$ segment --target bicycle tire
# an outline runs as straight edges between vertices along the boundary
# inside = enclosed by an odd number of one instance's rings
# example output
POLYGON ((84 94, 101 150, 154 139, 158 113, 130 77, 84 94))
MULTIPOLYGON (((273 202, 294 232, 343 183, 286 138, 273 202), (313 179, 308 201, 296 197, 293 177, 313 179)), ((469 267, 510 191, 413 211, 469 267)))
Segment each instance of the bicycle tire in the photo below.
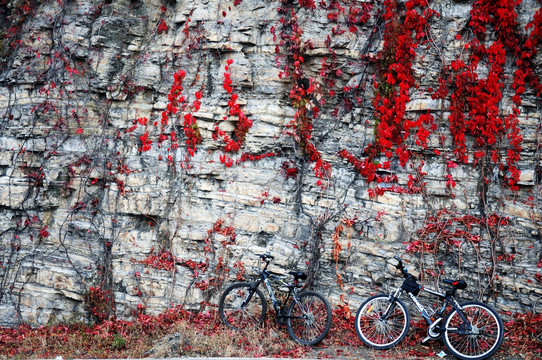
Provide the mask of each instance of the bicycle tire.
POLYGON ((395 299, 392 305, 391 313, 386 320, 380 320, 390 303, 389 295, 380 294, 368 298, 359 308, 356 314, 355 321, 356 332, 360 340, 366 345, 376 349, 384 350, 394 347, 404 339, 408 331, 410 323, 410 316, 407 308, 403 302, 399 299, 395 299))
POLYGON ((221 318, 225 325, 235 330, 240 330, 255 326, 261 325, 265 319, 267 308, 266 302, 263 293, 257 288, 250 291, 251 283, 239 282, 233 284, 226 289, 221 296, 219 303, 219 313, 221 318), (242 307, 242 303, 246 300, 249 295, 250 299, 246 305, 242 307))
POLYGON ((456 357, 463 360, 476 360, 485 359, 495 354, 502 344, 504 332, 504 326, 502 320, 496 311, 488 305, 475 301, 470 301, 461 304, 462 310, 473 326, 473 334, 459 334, 456 329, 461 329, 463 322, 456 310, 452 309, 447 315, 444 321, 442 337, 445 347, 456 357))
POLYGON ((332 314, 330 305, 326 299, 319 293, 311 291, 306 291, 298 295, 299 305, 295 300, 290 303, 287 313, 286 327, 290 336, 296 341, 301 344, 310 346, 319 343, 328 333, 330 329, 332 320, 332 314))

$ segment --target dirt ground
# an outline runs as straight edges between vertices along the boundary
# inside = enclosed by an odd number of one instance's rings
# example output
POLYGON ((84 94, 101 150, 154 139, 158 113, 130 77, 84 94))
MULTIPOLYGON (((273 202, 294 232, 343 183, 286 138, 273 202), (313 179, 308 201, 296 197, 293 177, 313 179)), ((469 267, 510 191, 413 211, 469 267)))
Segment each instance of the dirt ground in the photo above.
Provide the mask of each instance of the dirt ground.
MULTIPOLYGON (((324 347, 319 348, 317 347, 307 354, 307 358, 324 359, 324 358, 348 360, 398 359, 457 359, 452 355, 447 353, 443 345, 437 341, 423 345, 423 343, 415 347, 401 348, 395 348, 387 350, 377 350, 368 348, 364 346, 324 347)), ((526 359, 537 360, 541 358, 533 357, 529 354, 520 355, 516 354, 508 354, 501 350, 490 359, 497 360, 524 360, 526 359)))

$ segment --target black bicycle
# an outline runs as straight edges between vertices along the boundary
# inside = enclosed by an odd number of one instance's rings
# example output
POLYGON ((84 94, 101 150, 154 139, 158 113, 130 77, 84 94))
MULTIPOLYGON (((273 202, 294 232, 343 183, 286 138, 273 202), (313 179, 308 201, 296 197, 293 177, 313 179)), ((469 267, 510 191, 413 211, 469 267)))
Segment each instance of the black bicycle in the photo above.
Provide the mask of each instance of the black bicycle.
POLYGON ((389 295, 382 294, 373 296, 366 300, 358 309, 355 320, 355 326, 358 336, 364 344, 377 349, 388 349, 396 345, 404 339, 409 328, 410 316, 407 308, 400 298, 403 292, 409 296, 418 310, 429 326, 428 335, 423 342, 433 339, 441 339, 449 352, 460 359, 478 360, 488 358, 497 352, 503 340, 504 327, 501 319, 497 312, 488 305, 475 301, 470 301, 459 304, 454 297, 457 290, 465 289, 468 285, 462 280, 442 280, 445 284, 450 285, 450 289, 444 294, 425 288, 417 283, 416 278, 406 270, 400 258, 395 256, 398 263, 395 267, 400 270, 404 279, 403 284, 389 295), (425 308, 416 297, 422 290, 437 297, 443 301, 443 305, 435 311, 425 308), (451 307, 450 311, 445 315, 447 307, 451 307))
POLYGON ((233 329, 239 330, 262 324, 266 316, 267 306, 263 293, 259 288, 260 284, 264 284, 275 310, 278 325, 286 325, 289 335, 297 342, 304 345, 314 345, 321 341, 330 330, 332 317, 331 309, 327 300, 319 293, 312 291, 303 291, 300 282, 308 277, 305 273, 296 271, 289 272, 293 277, 293 283, 288 283, 278 276, 266 269, 274 257, 268 254, 258 255, 265 265, 260 271, 258 277, 255 281, 234 283, 225 290, 219 301, 219 313, 221 318, 226 325, 233 329), (289 290, 283 303, 275 297, 270 280, 289 290))

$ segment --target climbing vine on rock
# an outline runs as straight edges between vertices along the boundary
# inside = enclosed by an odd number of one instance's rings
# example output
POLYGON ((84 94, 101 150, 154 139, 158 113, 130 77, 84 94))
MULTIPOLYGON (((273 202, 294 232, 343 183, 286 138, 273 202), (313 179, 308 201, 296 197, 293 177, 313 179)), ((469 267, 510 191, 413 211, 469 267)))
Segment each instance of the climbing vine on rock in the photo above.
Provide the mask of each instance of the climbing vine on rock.
MULTIPOLYGON (((497 2, 477 1, 473 4, 468 24, 472 32, 472 36, 459 33, 456 38, 465 41, 466 55, 451 62, 445 69, 447 75, 446 80, 441 78, 441 87, 432 97, 443 98, 450 92, 450 114, 448 118, 455 146, 454 152, 459 162, 468 163, 468 154, 466 140, 468 135, 473 137, 476 148, 473 152, 473 164, 475 165, 483 159, 488 159, 483 163, 490 163, 498 166, 499 172, 503 173, 504 182, 513 190, 519 190, 518 183, 521 172, 517 165, 521 155, 523 138, 519 125, 521 97, 525 92, 525 86, 531 86, 538 97, 542 96, 540 80, 536 74, 531 58, 538 52, 533 45, 539 42, 539 31, 536 24, 540 16, 540 8, 525 29, 533 29, 528 37, 519 32, 516 9, 520 2, 497 1, 497 2), (515 69, 512 84, 507 84, 508 75, 504 71, 506 60, 511 58, 515 59, 515 69), (507 85, 514 91, 511 107, 505 112, 502 106, 503 102, 511 103, 503 97, 507 85), (488 69, 487 76, 483 77, 478 74, 482 66, 488 69), (510 144, 504 158, 501 154, 501 150, 506 143, 510 144), (494 31, 496 39, 488 42, 490 29, 494 31)), ((483 181, 490 182, 490 176, 486 175, 483 181)))
MULTIPOLYGON (((321 180, 329 181, 331 174, 331 165, 323 158, 321 153, 315 146, 312 137, 314 120, 319 117, 319 104, 317 100, 320 89, 319 83, 304 74, 303 68, 305 51, 313 46, 309 40, 303 41, 303 30, 297 19, 296 10, 289 1, 281 1, 281 5, 277 11, 281 16, 278 26, 279 30, 272 28, 273 37, 279 43, 276 47, 277 61, 283 63, 279 77, 286 79, 291 78, 291 89, 289 95, 292 107, 297 110, 287 127, 292 129, 286 133, 293 137, 310 162, 314 163, 313 171, 319 186, 326 186, 321 180)), ((314 2, 300 2, 301 6, 310 9, 314 9, 314 2)))
POLYGON ((431 19, 439 14, 429 8, 427 1, 406 1, 403 8, 394 0, 384 1, 383 18, 385 22, 383 37, 383 50, 379 52, 375 58, 370 59, 377 67, 377 77, 373 83, 375 90, 375 95, 372 103, 375 111, 376 126, 375 131, 375 142, 368 145, 363 151, 365 158, 359 159, 350 152, 344 149, 339 152, 339 156, 346 158, 363 177, 369 182, 376 181, 384 181, 377 171, 390 169, 391 158, 397 158, 401 165, 405 166, 411 156, 407 146, 409 137, 413 133, 416 145, 425 149, 427 145, 427 138, 436 128, 433 115, 429 113, 423 114, 414 120, 408 119, 405 112, 407 102, 410 100, 410 93, 415 84, 413 65, 416 58, 416 50, 420 44, 428 40, 426 30, 431 19), (379 161, 383 156, 384 162, 379 161))
POLYGON ((485 217, 455 214, 446 209, 438 211, 434 216, 429 216, 423 227, 417 230, 412 240, 407 243, 406 252, 417 255, 421 258, 428 255, 434 259, 433 264, 422 262, 421 277, 429 277, 437 280, 443 277, 450 277, 443 265, 443 259, 452 257, 458 268, 462 268, 462 263, 473 257, 477 259, 479 278, 480 294, 487 294, 489 288, 494 297, 499 293, 497 267, 499 262, 513 262, 514 254, 507 252, 502 240, 502 228, 508 226, 510 222, 509 218, 494 213, 485 217))

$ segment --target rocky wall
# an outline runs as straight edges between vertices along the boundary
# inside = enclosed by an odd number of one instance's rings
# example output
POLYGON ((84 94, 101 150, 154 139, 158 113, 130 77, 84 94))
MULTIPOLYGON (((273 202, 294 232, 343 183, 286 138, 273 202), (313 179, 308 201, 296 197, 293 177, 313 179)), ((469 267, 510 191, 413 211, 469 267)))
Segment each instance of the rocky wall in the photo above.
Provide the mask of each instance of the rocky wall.
POLYGON ((331 2, 252 0, 234 1, 84 0, 62 1, 15 0, 2 2, 0 97, 0 326, 98 319, 102 312, 128 318, 140 311, 156 314, 178 303, 197 310, 213 305, 225 283, 254 274, 259 253, 274 254, 274 271, 308 270, 312 286, 326 295, 334 305, 347 305, 354 311, 365 296, 399 283, 392 266, 394 255, 402 255, 427 286, 436 287, 443 278, 465 278, 469 284, 463 298, 481 298, 503 311, 530 311, 542 295, 540 186, 541 102, 534 79, 517 95, 518 70, 534 69, 531 78, 540 78, 539 1, 525 0, 513 8, 513 28, 521 47, 531 38, 535 49, 523 66, 500 28, 489 26, 482 42, 487 48, 501 40, 507 49, 484 54, 467 81, 479 85, 480 94, 464 96, 457 79, 442 97, 432 95, 455 75, 450 66, 460 59, 474 63, 466 44, 477 35, 476 17, 498 18, 483 1, 381 2, 340 1, 331 2), (487 112, 507 121, 495 129, 496 140, 480 143, 482 128, 465 133, 466 158, 458 160, 457 123, 452 123, 461 94, 465 99, 464 111, 472 120, 489 115, 471 113, 477 98, 484 99, 487 112), (380 111, 397 92, 392 113, 401 112, 401 130, 386 153, 384 117, 380 111), (428 20, 417 28, 408 24, 409 10, 428 20), (432 120, 413 126, 404 125, 428 113, 432 120), (411 50, 400 56, 401 44, 392 41, 405 40, 411 50), (343 150, 366 164, 356 164, 343 150), (515 180, 510 171, 517 168, 521 172, 515 180), (406 160, 399 149, 409 152, 406 160))

